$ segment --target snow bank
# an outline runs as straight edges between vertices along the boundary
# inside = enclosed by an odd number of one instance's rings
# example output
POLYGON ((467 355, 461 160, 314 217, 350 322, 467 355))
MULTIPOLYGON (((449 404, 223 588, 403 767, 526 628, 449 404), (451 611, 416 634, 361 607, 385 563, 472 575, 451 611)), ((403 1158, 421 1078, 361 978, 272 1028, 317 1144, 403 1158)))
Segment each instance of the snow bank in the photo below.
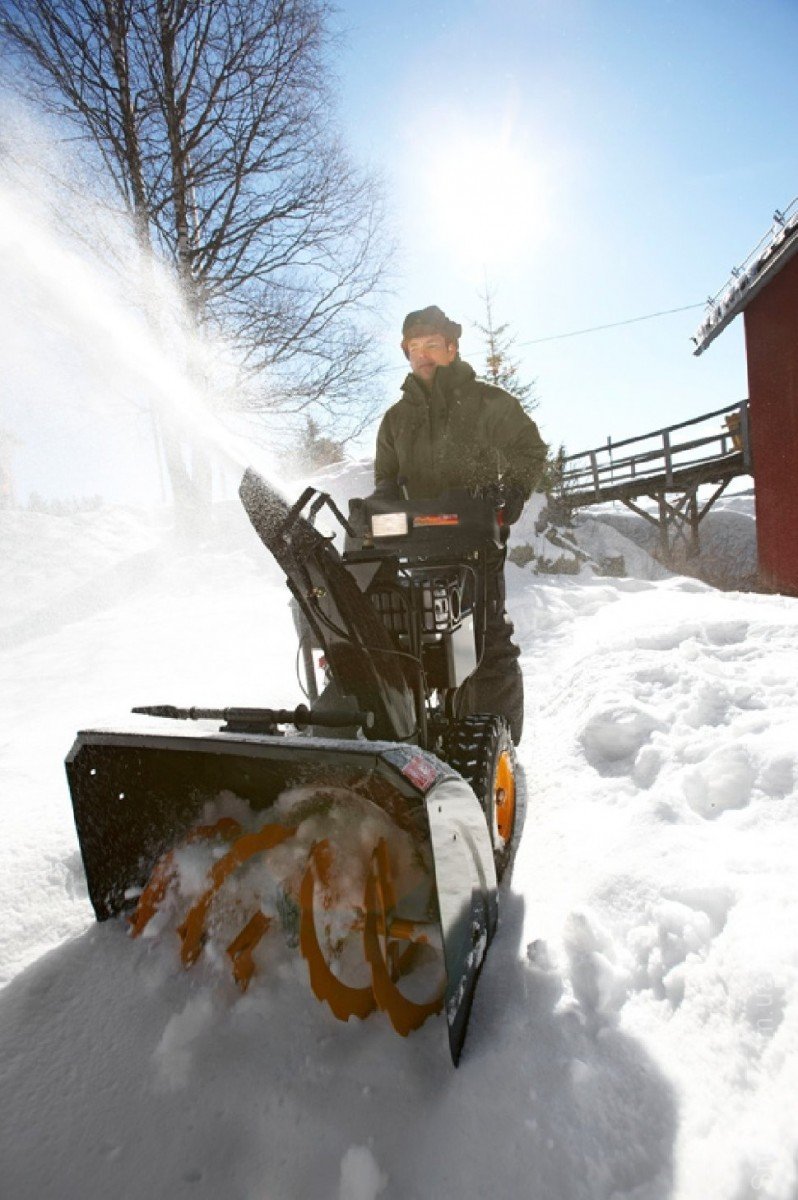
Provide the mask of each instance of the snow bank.
MULTIPOLYGON (((674 568, 681 573, 702 579, 714 586, 734 590, 755 590, 757 585, 757 551, 753 492, 747 491, 723 497, 710 509, 699 525, 699 554, 691 555, 686 544, 676 541, 674 568)), ((594 530, 614 531, 638 549, 625 552, 629 563, 628 574, 644 578, 665 578, 669 572, 655 563, 658 574, 646 574, 644 563, 657 553, 659 531, 650 522, 632 513, 618 503, 584 510, 577 514, 575 536, 580 544, 590 548, 594 530)), ((700 495, 699 499, 703 504, 708 497, 700 495)), ((639 504, 645 508, 647 503, 643 499, 639 504)), ((624 553, 624 547, 619 545, 619 552, 624 553)))
POLYGON ((0 844, 0 901, 13 918, 0 924, 0 983, 63 938, 86 927, 88 917, 82 868, 69 807, 64 805, 64 759, 79 727, 129 719, 131 705, 145 703, 210 704, 260 704, 268 692, 278 705, 303 699, 285 658, 293 667, 293 628, 284 581, 237 505, 235 518, 223 508, 201 553, 188 553, 175 541, 169 519, 159 513, 112 507, 70 518, 1 510, 0 536, 6 568, 0 585, 12 619, 1 626, 0 759, 5 797, 5 837, 0 844))
POLYGON ((594 587, 571 597, 582 618, 574 621, 572 639, 539 692, 537 769, 545 787, 534 829, 544 848, 534 847, 528 830, 519 852, 515 878, 536 876, 547 905, 526 918, 524 939, 552 936, 572 1009, 596 1038, 609 1022, 638 1039, 668 1079, 680 1116, 674 1147, 677 1196, 792 1195, 796 1133, 788 1113, 798 1067, 798 955, 787 929, 798 917, 792 860, 797 831, 798 754, 793 743, 798 713, 794 680, 798 663, 798 605, 789 600, 721 595, 704 586, 676 580, 613 600, 592 612, 594 587))

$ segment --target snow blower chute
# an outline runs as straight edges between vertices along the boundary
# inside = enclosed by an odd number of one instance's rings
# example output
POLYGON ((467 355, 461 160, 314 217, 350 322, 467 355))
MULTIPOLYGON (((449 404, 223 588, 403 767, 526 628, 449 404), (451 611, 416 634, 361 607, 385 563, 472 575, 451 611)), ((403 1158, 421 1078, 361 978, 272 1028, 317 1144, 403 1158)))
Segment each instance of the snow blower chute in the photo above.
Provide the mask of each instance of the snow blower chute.
POLYGON ((278 933, 306 959, 311 988, 341 1020, 381 1010, 403 1036, 442 1008, 447 1019, 452 1059, 459 1059, 479 971, 497 922, 497 879, 509 856, 517 811, 515 757, 507 723, 499 716, 468 712, 467 684, 483 653, 488 549, 499 538, 495 510, 485 501, 457 492, 432 502, 351 501, 348 521, 327 495, 308 488, 292 508, 251 469, 244 475, 239 493, 254 529, 284 571, 293 601, 309 705, 292 709, 180 709, 167 705, 133 709, 140 723, 125 730, 80 731, 65 764, 91 901, 99 921, 125 912, 134 936, 176 923, 182 962, 189 967, 221 932, 235 980, 245 989, 258 963, 260 942, 278 933), (346 534, 343 554, 313 524, 323 504, 330 508, 346 534))

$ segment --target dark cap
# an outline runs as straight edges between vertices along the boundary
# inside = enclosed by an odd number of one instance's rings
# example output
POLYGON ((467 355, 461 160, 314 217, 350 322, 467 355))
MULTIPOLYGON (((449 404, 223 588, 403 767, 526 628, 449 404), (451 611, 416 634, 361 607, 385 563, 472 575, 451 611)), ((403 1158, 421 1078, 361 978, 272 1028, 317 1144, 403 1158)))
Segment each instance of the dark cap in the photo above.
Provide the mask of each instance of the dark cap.
POLYGON ((448 318, 438 306, 432 305, 423 309, 410 312, 405 318, 402 328, 402 338, 403 342, 414 336, 422 336, 426 334, 441 333, 448 342, 457 342, 462 334, 462 326, 448 318))

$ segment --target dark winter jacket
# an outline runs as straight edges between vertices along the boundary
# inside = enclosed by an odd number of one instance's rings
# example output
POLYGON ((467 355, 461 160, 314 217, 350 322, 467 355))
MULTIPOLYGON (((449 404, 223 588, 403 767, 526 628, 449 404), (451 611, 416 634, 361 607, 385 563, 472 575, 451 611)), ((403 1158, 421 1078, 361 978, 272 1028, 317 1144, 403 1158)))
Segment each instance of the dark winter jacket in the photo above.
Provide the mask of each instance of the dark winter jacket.
POLYGON ((502 480, 505 488, 527 499, 542 475, 547 450, 534 421, 524 411, 519 401, 498 387, 477 379, 472 367, 458 358, 451 365, 437 368, 429 395, 415 375, 409 374, 402 385, 402 398, 385 413, 377 437, 375 476, 377 491, 389 495, 399 480, 403 480, 411 499, 431 498, 455 487, 482 490, 502 480))

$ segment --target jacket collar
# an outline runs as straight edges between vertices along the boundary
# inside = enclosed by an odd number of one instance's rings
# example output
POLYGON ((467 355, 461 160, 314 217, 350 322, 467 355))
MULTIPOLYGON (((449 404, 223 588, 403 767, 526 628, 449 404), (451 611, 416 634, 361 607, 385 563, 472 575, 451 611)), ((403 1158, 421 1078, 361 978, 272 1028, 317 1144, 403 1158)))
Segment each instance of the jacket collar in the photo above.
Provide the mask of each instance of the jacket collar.
POLYGON ((456 390, 472 382, 477 377, 474 369, 467 363, 457 357, 450 365, 438 368, 433 379, 431 393, 427 392, 417 377, 410 372, 402 384, 403 397, 415 404, 426 404, 432 396, 439 395, 447 398, 456 390))

